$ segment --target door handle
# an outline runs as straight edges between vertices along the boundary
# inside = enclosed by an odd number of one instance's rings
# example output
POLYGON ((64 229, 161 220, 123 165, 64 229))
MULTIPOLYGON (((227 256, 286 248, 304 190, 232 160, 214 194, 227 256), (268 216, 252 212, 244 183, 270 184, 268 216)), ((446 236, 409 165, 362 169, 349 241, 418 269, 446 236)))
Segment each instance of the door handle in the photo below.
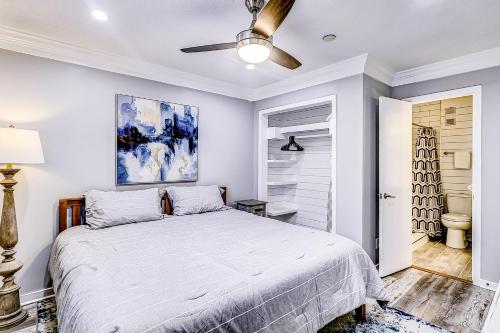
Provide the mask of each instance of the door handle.
POLYGON ((396 198, 397 197, 386 193, 384 193, 383 196, 384 199, 392 198, 396 198))

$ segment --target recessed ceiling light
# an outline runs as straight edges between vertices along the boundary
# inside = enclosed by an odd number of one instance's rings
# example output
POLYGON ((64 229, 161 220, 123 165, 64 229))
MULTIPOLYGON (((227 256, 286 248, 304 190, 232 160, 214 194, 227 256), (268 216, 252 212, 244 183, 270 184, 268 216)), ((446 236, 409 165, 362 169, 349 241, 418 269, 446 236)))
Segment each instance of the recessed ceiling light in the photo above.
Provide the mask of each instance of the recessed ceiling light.
POLYGON ((107 21, 108 19, 108 15, 105 13, 101 11, 97 10, 93 10, 92 12, 92 16, 97 20, 102 21, 107 21))
POLYGON ((256 66, 253 64, 247 64, 246 67, 246 69, 251 70, 255 69, 256 66))
POLYGON ((336 39, 336 35, 334 34, 328 34, 322 37, 323 41, 327 42, 331 42, 335 40, 336 39))

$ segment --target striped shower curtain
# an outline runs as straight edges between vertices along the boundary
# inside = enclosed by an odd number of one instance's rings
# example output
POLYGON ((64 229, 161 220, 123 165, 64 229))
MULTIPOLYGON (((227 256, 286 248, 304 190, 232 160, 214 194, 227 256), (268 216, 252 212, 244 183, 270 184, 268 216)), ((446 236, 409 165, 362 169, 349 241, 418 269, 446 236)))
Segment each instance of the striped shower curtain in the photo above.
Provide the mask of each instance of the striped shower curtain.
POLYGON ((415 152, 412 171, 413 176, 412 187, 412 228, 413 232, 422 232, 432 237, 439 237, 443 235, 443 227, 441 221, 441 216, 444 210, 439 158, 437 144, 436 131, 431 128, 419 128, 415 145, 415 152))

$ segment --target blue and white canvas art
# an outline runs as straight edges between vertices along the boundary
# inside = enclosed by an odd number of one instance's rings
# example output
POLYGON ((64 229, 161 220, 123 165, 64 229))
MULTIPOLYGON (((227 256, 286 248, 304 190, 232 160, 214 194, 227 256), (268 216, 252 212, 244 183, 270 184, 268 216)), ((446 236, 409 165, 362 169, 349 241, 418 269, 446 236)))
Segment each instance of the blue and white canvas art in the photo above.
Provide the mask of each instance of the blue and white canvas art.
POLYGON ((165 102, 124 95, 117 95, 117 142, 116 163, 117 167, 116 182, 119 185, 145 183, 196 181, 198 172, 198 108, 196 107, 165 102))

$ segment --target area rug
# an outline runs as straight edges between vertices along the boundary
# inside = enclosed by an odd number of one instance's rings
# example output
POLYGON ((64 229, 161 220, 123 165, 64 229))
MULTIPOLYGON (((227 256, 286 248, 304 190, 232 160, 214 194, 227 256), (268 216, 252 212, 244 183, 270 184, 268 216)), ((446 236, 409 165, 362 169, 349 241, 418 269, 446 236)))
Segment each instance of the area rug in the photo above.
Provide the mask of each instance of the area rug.
MULTIPOLYGON (((362 323, 356 323, 353 312, 338 318, 319 331, 318 333, 388 333, 394 332, 409 333, 453 333, 450 331, 426 322, 414 316, 405 313, 396 309, 388 307, 384 310, 375 303, 370 301, 367 305, 367 321, 362 323)), ((35 312, 35 305, 31 306, 30 315, 36 318, 31 326, 12 331, 18 333, 57 333, 56 303, 54 297, 37 303, 35 312)))
POLYGON ((336 332, 347 333, 388 333, 392 332, 409 333, 454 333, 450 331, 427 322, 414 316, 390 307, 383 309, 373 301, 369 301, 366 306, 366 321, 359 323, 355 321, 354 313, 347 314, 336 319, 317 333, 332 333, 336 332))

